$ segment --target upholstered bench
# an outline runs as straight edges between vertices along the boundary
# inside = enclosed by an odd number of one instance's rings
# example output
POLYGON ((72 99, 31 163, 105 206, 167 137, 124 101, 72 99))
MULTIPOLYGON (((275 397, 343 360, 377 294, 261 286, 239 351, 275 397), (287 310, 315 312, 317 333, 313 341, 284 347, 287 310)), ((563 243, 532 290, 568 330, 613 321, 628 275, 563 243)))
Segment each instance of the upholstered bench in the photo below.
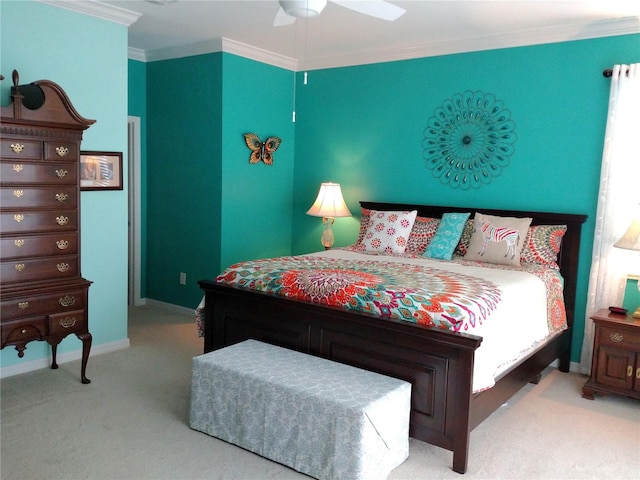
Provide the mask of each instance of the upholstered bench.
POLYGON ((408 440, 411 385, 407 382, 298 352, 252 340, 247 341, 196 357, 193 362, 190 423, 191 428, 219 438, 318 479, 383 479, 408 457, 408 440))

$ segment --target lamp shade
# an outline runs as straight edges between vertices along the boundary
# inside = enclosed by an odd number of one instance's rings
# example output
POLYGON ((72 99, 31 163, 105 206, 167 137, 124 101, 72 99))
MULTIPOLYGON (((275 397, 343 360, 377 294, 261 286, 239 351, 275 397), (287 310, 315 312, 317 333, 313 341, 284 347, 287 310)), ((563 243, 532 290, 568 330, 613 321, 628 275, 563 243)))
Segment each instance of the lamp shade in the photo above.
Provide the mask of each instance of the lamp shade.
POLYGON ((319 192, 317 197, 310 209, 306 212, 308 215, 327 218, 342 217, 347 217, 352 215, 344 201, 342 194, 340 185, 336 183, 327 182, 321 184, 319 192))
POLYGON ((632 250, 640 251, 640 221, 638 218, 634 218, 628 228, 624 234, 614 245, 614 247, 632 250))

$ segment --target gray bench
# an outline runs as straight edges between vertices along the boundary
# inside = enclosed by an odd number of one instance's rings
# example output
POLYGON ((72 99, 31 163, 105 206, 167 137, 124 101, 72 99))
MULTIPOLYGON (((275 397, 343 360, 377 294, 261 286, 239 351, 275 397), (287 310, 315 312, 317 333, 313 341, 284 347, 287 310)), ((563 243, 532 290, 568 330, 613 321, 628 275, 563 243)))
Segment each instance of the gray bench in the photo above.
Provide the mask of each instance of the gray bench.
POLYGON ((298 352, 252 340, 247 341, 193 358, 190 424, 191 428, 219 438, 318 479, 383 479, 408 457, 408 440, 411 385, 407 382, 298 352))

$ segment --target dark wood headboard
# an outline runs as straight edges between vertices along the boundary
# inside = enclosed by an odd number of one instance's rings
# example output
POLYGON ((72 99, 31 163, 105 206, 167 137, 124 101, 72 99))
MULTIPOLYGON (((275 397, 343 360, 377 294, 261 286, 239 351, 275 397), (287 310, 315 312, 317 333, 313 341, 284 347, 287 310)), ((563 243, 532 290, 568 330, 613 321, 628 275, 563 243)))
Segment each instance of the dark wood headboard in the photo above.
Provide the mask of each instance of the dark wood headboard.
POLYGON ((532 225, 567 225, 567 230, 563 238, 558 261, 565 284, 564 286, 565 304, 569 328, 573 327, 576 298, 576 288, 578 272, 579 252, 582 224, 587 220, 587 215, 544 212, 534 212, 517 210, 477 208, 421 205, 398 203, 361 201, 360 205, 364 208, 378 210, 417 210, 419 216, 435 218, 441 218, 444 213, 451 212, 470 212, 472 217, 477 212, 496 216, 521 217, 532 217, 532 225))

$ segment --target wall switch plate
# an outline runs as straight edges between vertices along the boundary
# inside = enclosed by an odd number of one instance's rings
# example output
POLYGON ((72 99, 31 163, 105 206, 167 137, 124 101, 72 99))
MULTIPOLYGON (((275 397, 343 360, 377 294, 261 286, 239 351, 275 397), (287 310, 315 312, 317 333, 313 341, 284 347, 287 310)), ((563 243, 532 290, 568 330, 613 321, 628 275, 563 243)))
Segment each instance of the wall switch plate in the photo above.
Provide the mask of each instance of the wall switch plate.
POLYGON ((184 272, 180 272, 180 279, 179 281, 181 285, 186 285, 186 273, 184 272))

